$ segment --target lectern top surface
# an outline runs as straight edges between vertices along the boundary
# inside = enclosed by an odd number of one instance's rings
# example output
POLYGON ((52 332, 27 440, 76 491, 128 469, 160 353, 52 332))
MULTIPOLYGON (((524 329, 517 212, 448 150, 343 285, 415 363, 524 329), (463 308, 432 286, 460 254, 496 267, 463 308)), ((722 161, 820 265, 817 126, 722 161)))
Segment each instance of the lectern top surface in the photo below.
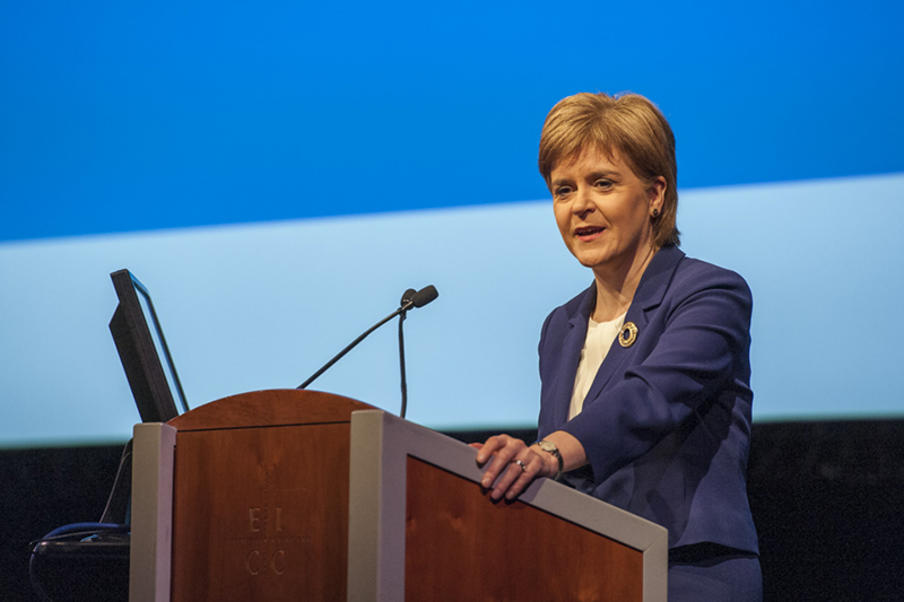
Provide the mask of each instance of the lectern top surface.
POLYGON ((166 423, 180 431, 208 429, 254 427, 333 422, 348 422, 352 411, 375 408, 365 403, 341 396, 322 392, 292 389, 279 389, 250 392, 228 397, 208 403, 170 420, 166 423))

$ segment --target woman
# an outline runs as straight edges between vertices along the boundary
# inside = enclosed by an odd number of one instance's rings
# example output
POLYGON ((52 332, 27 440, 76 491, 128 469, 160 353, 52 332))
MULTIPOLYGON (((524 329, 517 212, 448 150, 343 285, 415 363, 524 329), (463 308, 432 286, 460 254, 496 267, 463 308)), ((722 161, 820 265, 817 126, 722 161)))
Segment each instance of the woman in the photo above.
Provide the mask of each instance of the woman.
POLYGON ((561 100, 548 114, 540 140, 539 168, 553 196, 555 218, 565 244, 580 263, 593 271, 594 284, 548 316, 542 328, 539 350, 542 387, 538 442, 531 445, 503 434, 489 438, 479 449, 477 460, 486 467, 482 483, 493 499, 513 499, 536 477, 560 478, 581 490, 666 527, 669 532, 669 600, 760 600, 762 588, 756 534, 745 490, 753 392, 749 388, 749 329, 752 300, 746 282, 737 274, 685 256, 678 248, 675 142, 667 121, 652 103, 640 95, 578 94, 561 100))

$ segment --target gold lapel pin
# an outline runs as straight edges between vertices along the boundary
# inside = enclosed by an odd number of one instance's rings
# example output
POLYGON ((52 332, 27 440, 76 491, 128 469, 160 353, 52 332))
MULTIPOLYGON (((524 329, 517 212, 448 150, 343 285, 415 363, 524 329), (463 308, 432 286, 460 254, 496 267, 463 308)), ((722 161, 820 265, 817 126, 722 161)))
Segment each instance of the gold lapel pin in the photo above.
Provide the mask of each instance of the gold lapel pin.
POLYGON ((627 348, 633 345, 637 337, 638 329, 634 323, 629 321, 625 323, 620 332, 618 338, 618 342, 623 348, 627 348))

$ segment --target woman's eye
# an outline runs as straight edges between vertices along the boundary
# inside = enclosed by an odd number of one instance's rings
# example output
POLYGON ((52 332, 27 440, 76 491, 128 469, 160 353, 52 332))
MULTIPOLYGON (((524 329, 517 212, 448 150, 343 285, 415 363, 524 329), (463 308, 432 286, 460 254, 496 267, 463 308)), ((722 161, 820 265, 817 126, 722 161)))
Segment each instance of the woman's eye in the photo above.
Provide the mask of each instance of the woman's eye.
POLYGON ((560 197, 566 195, 571 192, 571 187, 565 186, 560 186, 555 189, 554 194, 556 197, 560 197))
POLYGON ((613 183, 609 180, 602 179, 594 182, 594 186, 598 188, 605 189, 611 188, 612 184, 613 183))

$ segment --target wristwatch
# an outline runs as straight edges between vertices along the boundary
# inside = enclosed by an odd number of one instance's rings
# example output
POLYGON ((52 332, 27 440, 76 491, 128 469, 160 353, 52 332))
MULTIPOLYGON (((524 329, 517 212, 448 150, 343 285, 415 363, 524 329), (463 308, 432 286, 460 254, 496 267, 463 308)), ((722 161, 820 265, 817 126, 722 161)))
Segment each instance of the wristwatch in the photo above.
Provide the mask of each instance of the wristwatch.
POLYGON ((564 462, 561 454, 557 447, 553 442, 546 440, 541 440, 536 442, 536 444, 541 450, 550 454, 556 458, 558 465, 558 471, 553 479, 558 481, 563 473, 564 462))

